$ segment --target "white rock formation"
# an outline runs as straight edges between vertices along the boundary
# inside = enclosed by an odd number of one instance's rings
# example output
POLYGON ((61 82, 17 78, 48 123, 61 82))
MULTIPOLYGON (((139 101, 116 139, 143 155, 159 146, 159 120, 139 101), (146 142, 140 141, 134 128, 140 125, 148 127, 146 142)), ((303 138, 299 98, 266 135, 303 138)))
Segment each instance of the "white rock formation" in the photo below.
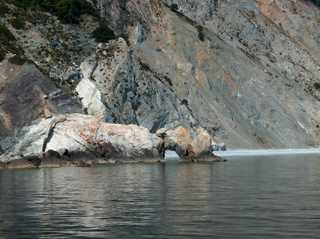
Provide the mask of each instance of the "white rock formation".
POLYGON ((93 70, 95 62, 92 62, 92 58, 89 58, 81 64, 80 68, 83 76, 82 80, 79 83, 76 88, 76 92, 77 92, 80 99, 83 107, 88 113, 89 114, 95 116, 103 121, 106 117, 106 110, 105 106, 102 101, 102 97, 100 92, 97 88, 95 84, 91 81, 91 74, 93 70))

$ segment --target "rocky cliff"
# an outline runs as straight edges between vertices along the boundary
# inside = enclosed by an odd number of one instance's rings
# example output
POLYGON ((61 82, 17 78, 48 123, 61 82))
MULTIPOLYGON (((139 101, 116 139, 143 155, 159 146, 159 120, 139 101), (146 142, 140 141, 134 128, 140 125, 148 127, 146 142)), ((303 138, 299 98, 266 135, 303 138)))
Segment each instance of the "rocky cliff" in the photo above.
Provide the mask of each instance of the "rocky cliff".
MULTIPOLYGON (((38 118, 49 118, 55 114, 80 113, 92 115, 102 121, 110 123, 133 124, 145 127, 154 133, 161 128, 173 128, 183 126, 195 134, 198 127, 204 128, 218 141, 225 142, 230 148, 286 147, 318 146, 320 137, 320 8, 311 1, 303 0, 137 0, 104 0, 88 1, 94 12, 80 12, 70 21, 56 11, 50 11, 42 6, 22 6, 13 0, 0 0, 0 37, 2 57, 0 65, 0 134, 2 151, 7 151, 17 140, 19 129, 32 124, 38 118)), ((73 14, 72 8, 68 13, 73 14)))

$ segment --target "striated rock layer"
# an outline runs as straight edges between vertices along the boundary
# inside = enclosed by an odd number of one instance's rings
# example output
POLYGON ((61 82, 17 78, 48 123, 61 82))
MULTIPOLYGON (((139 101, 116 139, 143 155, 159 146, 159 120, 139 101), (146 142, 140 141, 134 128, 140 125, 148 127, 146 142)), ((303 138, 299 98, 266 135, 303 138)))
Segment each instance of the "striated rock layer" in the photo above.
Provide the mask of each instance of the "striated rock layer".
MULTIPOLYGON (((70 124, 70 128, 91 130, 84 122, 92 120, 122 125, 133 124, 146 128, 153 138, 156 131, 164 144, 160 148, 166 147, 177 150, 182 157, 202 153, 209 143, 209 136, 219 142, 225 142, 230 148, 291 147, 319 146, 320 136, 320 23, 320 9, 310 1, 274 0, 200 0, 105 0, 89 1, 99 14, 80 16, 79 23, 71 25, 61 22, 56 16, 34 9, 24 10, 4 0, 0 0, 0 4, 8 6, 8 12, 0 11, 0 23, 5 26, 12 35, 8 44, 0 30, 1 49, 5 48, 7 54, 0 63, 0 153, 7 154, 20 144, 18 137, 22 138, 34 129, 43 129, 44 136, 53 115, 69 113, 83 113, 94 117, 82 116, 73 120, 57 124, 56 132, 65 124, 70 124), (92 33, 102 22, 113 30, 115 37, 102 43, 95 40, 92 33), (18 29, 13 20, 19 12, 26 22, 24 29, 18 29), (178 146, 171 141, 181 137, 184 143, 178 146), (196 140, 197 135, 203 135, 201 142, 196 140), (201 132, 200 128, 205 129, 210 135, 201 132), (48 126, 41 127, 46 121, 48 126)), ((70 142, 70 153, 76 145, 67 140, 62 140, 64 150, 70 142)), ((32 152, 36 144, 30 139, 26 152, 32 152)), ((47 143, 48 151, 55 140, 55 136, 47 143)), ((61 150, 55 146, 51 149, 61 154, 61 150)), ((143 153, 148 156, 153 155, 152 150, 143 153)), ((100 152, 90 144, 94 152, 100 152)))
MULTIPOLYGON (((319 142, 319 56, 319 8, 308 1, 272 0, 259 1, 251 0, 236 1, 208 0, 146 1, 142 3, 135 1, 124 1, 125 8, 118 5, 119 1, 100 0, 98 5, 103 11, 104 15, 114 26, 115 30, 122 31, 122 23, 126 20, 135 26, 126 28, 129 35, 130 57, 124 56, 129 60, 120 62, 117 68, 111 66, 104 69, 113 69, 111 82, 117 81, 112 90, 104 87, 100 88, 101 92, 112 96, 113 103, 108 100, 103 101, 115 116, 115 121, 134 122, 146 126, 152 130, 182 122, 189 127, 195 128, 199 125, 205 128, 220 141, 227 142, 230 147, 294 147, 317 146, 319 142), (118 18, 113 15, 126 10, 129 19, 118 18), (131 106, 121 100, 131 95, 133 96, 130 101, 136 103, 131 106), (118 9, 107 14, 106 4, 118 9), (129 86, 124 83, 126 79, 131 79, 129 86), (117 92, 117 97, 113 97, 113 92, 117 92)), ((116 41, 108 44, 117 45, 116 41)))

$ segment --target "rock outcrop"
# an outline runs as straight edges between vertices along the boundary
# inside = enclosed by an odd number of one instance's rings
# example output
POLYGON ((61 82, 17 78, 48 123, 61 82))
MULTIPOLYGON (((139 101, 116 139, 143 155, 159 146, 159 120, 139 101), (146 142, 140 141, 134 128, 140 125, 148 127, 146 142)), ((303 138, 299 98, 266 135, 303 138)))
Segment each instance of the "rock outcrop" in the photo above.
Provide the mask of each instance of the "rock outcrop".
POLYGON ((23 128, 20 133, 20 139, 12 151, 16 155, 23 155, 23 157, 40 156, 49 151, 54 151, 61 155, 65 155, 73 157, 73 154, 86 155, 94 157, 108 158, 120 158, 127 159, 134 158, 159 157, 158 148, 161 141, 158 137, 152 134, 145 128, 134 125, 124 125, 104 123, 94 117, 81 114, 71 114, 55 116, 49 119, 43 119, 30 126, 23 128))
POLYGON ((164 140, 163 141, 165 150, 172 150, 176 152, 181 158, 186 159, 194 159, 203 157, 212 156, 211 147, 214 143, 210 135, 202 128, 196 128, 195 132, 191 132, 187 129, 181 126, 173 129, 161 129, 156 132, 157 136, 164 140))
POLYGON ((9 152, 1 155, 0 160, 2 167, 12 167, 19 162, 27 167, 31 165, 39 166, 54 160, 68 161, 77 163, 82 160, 85 162, 91 161, 100 162, 114 161, 116 162, 153 160, 158 161, 162 159, 165 150, 176 150, 182 158, 191 160, 199 158, 203 156, 210 156, 214 161, 214 158, 210 151, 212 140, 210 136, 202 129, 198 129, 194 138, 185 128, 179 128, 162 132, 160 136, 150 133, 148 129, 134 125, 125 125, 105 123, 95 117, 81 114, 69 114, 65 115, 57 115, 49 119, 44 119, 34 122, 33 125, 24 127, 17 136, 17 142, 9 152))

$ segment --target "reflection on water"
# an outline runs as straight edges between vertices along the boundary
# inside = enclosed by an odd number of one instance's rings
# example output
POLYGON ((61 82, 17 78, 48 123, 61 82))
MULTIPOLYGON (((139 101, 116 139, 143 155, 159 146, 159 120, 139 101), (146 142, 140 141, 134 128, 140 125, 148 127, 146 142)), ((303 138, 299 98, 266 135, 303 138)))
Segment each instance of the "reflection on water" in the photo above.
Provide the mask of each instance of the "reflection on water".
POLYGON ((94 168, 72 168, 6 171, 0 171, 0 238, 82 238, 86 237, 99 238, 255 238, 319 238, 320 228, 320 159, 300 156, 297 158, 283 159, 271 158, 264 160, 253 158, 214 164, 186 164, 122 165, 94 168))

